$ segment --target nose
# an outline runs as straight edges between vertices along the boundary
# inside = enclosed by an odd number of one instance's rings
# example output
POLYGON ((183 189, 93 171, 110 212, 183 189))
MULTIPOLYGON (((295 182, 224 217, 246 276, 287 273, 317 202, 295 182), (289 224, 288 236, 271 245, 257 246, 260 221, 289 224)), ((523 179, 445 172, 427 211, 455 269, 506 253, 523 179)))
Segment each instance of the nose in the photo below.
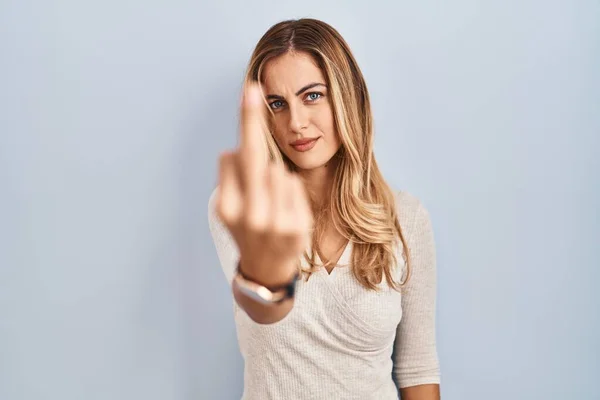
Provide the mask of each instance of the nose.
POLYGON ((291 132, 296 134, 300 133, 307 128, 308 124, 308 113, 303 104, 294 104, 289 106, 290 113, 289 118, 289 128, 291 132))

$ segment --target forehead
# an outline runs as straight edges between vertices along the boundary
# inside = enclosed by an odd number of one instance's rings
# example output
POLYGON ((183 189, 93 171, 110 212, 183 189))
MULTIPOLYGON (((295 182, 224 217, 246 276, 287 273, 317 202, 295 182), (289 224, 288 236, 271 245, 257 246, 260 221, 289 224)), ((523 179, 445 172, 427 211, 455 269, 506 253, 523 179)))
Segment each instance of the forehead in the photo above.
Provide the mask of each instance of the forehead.
POLYGON ((266 91, 270 94, 283 94, 287 92, 295 92, 307 84, 315 82, 326 83, 325 78, 323 73, 311 56, 305 53, 287 53, 267 62, 264 68, 264 84, 266 91))

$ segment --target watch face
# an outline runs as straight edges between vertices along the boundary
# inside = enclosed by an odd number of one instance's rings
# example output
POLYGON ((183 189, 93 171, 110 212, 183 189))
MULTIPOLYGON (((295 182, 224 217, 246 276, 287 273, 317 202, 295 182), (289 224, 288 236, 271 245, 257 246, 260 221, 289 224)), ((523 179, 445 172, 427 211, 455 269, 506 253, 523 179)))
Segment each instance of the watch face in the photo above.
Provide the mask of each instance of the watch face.
POLYGON ((246 287, 244 285, 240 285, 239 288, 244 294, 253 299, 263 304, 270 304, 274 303, 274 301, 269 300, 272 296, 268 289, 261 287, 256 290, 256 291, 246 287))
POLYGON ((239 289, 242 293, 258 302, 266 305, 271 304, 278 303, 285 300, 287 298, 293 298, 297 281, 300 275, 296 274, 293 280, 288 285, 271 290, 254 282, 247 280, 239 271, 239 267, 234 279, 239 289))

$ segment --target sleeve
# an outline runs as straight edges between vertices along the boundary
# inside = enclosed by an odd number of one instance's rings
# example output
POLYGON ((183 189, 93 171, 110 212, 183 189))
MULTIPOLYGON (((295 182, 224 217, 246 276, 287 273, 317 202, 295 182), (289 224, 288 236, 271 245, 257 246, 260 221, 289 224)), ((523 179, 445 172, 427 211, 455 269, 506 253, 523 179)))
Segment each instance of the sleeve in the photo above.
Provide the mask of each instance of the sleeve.
POLYGON ((239 258, 239 251, 235 242, 229 231, 218 217, 215 205, 217 189, 214 190, 209 199, 208 206, 208 218, 210 231, 215 245, 219 261, 228 283, 231 285, 233 279, 238 258, 239 258))
POLYGON ((419 201, 417 208, 412 229, 408 236, 408 245, 411 257, 411 276, 406 286, 402 288, 402 319, 398 326, 394 345, 393 362, 393 374, 398 386, 402 388, 424 384, 440 384, 440 370, 436 346, 435 329, 436 291, 436 256, 433 232, 429 214, 419 201))

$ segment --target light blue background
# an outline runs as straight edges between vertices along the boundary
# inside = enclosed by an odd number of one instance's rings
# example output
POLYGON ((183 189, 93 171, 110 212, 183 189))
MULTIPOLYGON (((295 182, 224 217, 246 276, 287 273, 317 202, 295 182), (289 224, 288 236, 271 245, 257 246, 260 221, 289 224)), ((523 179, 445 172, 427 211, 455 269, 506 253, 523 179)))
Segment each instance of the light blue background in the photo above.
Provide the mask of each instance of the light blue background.
POLYGON ((372 96, 376 125, 376 156, 392 187, 418 195, 432 213, 439 259, 438 342, 443 374, 442 392, 445 400, 556 399, 599 399, 600 356, 599 227, 600 183, 600 4, 596 1, 404 1, 288 2, 116 1, 2 1, 0 5, 0 399, 236 399, 241 395, 243 367, 236 340, 229 291, 207 228, 207 199, 215 183, 218 153, 236 145, 238 95, 245 66, 254 44, 269 26, 285 18, 311 16, 330 22, 347 39, 363 70, 372 96))

